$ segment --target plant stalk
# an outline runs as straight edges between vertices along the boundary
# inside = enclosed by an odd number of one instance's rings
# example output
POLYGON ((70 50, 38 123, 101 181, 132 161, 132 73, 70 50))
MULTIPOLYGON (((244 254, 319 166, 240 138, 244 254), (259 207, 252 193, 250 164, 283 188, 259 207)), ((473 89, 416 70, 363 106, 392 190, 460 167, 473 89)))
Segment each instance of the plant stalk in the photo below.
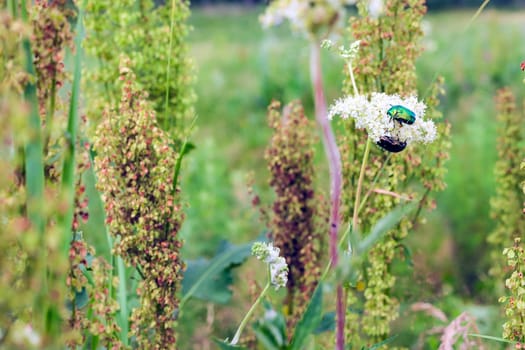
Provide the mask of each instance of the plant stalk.
POLYGON ((362 186, 367 163, 369 157, 370 147, 371 142, 368 136, 363 157, 359 176, 356 193, 353 211, 352 226, 352 232, 357 232, 358 222, 358 215, 360 203, 362 186))
POLYGON ((382 165, 378 172, 376 174, 373 180, 369 190, 365 195, 361 201, 360 205, 359 203, 358 214, 359 214, 364 207, 368 198, 372 192, 377 181, 384 171, 391 157, 392 153, 388 153, 388 155, 382 165))
POLYGON ((354 91, 354 95, 356 96, 360 95, 359 94, 355 80, 354 74, 353 73, 353 69, 351 60, 350 60, 347 62, 349 74, 351 79, 352 86, 354 91))
POLYGON ((171 58, 173 43, 173 34, 175 11, 175 0, 171 0, 170 24, 170 34, 169 41, 168 58, 166 71, 165 104, 164 117, 165 119, 163 124, 166 131, 170 130, 173 126, 173 119, 168 120, 168 107, 169 103, 170 81, 171 58))
POLYGON ((268 278, 268 281, 266 285, 259 296, 249 310, 241 322, 238 329, 235 334, 230 344, 235 345, 239 342, 242 332, 251 316, 269 289, 271 285, 270 278, 268 278))
MULTIPOLYGON (((337 241, 338 231, 340 224, 340 203, 342 188, 342 170, 341 159, 333 131, 327 116, 327 107, 324 93, 320 53, 320 44, 316 41, 312 41, 311 45, 310 64, 310 71, 314 95, 315 109, 316 120, 322 132, 322 138, 329 166, 330 180, 330 199, 331 205, 329 222, 330 222, 329 234, 330 240, 330 259, 332 268, 336 266, 338 261, 338 246, 337 241)), ((345 315, 342 285, 338 285, 337 290, 336 312, 338 316, 336 334, 336 349, 340 350, 344 350, 344 331, 345 315)))

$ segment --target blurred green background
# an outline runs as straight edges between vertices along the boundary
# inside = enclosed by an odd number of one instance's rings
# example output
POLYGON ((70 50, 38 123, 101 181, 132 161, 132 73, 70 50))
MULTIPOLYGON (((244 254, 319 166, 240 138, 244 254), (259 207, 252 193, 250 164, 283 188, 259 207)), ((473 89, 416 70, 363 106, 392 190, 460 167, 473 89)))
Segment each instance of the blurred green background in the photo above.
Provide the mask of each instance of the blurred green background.
MULTIPOLYGON (((509 85, 520 98, 525 88, 522 81, 525 76, 520 70, 520 62, 525 59, 525 11, 499 11, 490 9, 483 13, 467 31, 462 32, 475 10, 451 11, 432 13, 426 18, 424 46, 426 50, 418 61, 420 95, 424 93, 437 72, 444 76, 446 95, 442 97, 441 110, 452 126, 452 148, 446 179, 447 189, 437 195, 437 209, 428 215, 428 223, 419 227, 408 239, 414 262, 413 270, 403 267, 399 285, 407 287, 407 303, 422 300, 436 303, 454 316, 472 305, 497 303, 486 287, 489 283, 488 275, 486 238, 493 228, 489 201, 495 190, 493 169, 496 158, 496 130, 494 98, 497 89, 509 85)), ((196 92, 199 100, 196 105, 197 127, 192 138, 197 147, 183 162, 183 191, 189 205, 183 231, 185 240, 184 253, 187 258, 212 254, 221 240, 226 239, 238 243, 254 239, 263 229, 248 193, 247 174, 254 172, 256 190, 266 202, 272 200, 263 153, 271 134, 266 122, 266 107, 273 98, 286 102, 298 98, 304 103, 309 117, 314 117, 308 69, 308 45, 306 39, 292 33, 286 25, 266 31, 257 23, 262 7, 214 6, 193 8, 190 23, 193 27, 188 42, 197 73, 196 92)), ((323 60, 328 103, 341 96, 342 74, 342 60, 324 51, 323 60)), ((204 306, 195 303, 195 322, 205 322, 204 306)), ((317 164, 326 171, 323 151, 318 147, 317 164)), ((327 192, 329 185, 321 175, 317 184, 327 192)), ((496 335, 499 331, 486 324, 487 332, 496 335)), ((344 39, 347 45, 351 39, 347 32, 344 39)), ((224 322, 220 334, 226 334, 224 322)), ((477 313, 485 312, 483 308, 477 307, 477 313)))

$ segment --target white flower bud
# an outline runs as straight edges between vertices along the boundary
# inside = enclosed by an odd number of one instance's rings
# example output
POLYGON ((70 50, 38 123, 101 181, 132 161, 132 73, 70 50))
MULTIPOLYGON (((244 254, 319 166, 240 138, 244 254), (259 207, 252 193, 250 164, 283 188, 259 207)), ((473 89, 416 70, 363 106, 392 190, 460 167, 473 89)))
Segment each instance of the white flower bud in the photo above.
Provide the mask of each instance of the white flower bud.
POLYGON ((287 282, 288 268, 285 258, 279 256, 279 248, 273 247, 272 243, 267 244, 262 242, 255 242, 252 247, 252 254, 258 259, 268 264, 270 269, 270 281, 277 291, 281 287, 285 287, 287 282))

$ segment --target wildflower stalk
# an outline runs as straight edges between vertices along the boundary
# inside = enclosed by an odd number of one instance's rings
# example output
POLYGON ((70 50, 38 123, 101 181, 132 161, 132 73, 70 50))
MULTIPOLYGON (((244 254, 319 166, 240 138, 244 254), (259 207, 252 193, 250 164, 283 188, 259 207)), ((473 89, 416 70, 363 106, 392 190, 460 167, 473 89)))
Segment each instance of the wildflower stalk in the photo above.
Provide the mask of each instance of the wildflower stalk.
MULTIPOLYGON (((41 125, 36 84, 29 80, 24 88, 24 98, 28 103, 30 107, 29 114, 29 130, 31 137, 24 150, 24 166, 26 174, 32 174, 26 177, 27 199, 27 216, 39 235, 39 242, 42 246, 45 241, 45 220, 41 210, 41 206, 43 202, 44 190, 44 164, 41 125)), ((45 297, 48 288, 45 268, 42 262, 44 252, 37 259, 35 263, 39 271, 34 275, 41 276, 41 287, 34 300, 33 319, 34 324, 39 326, 42 330, 46 324, 46 320, 43 316, 47 308, 47 304, 45 297)), ((36 76, 36 71, 33 62, 33 55, 30 42, 28 38, 24 38, 22 43, 25 61, 25 70, 31 76, 36 76)), ((24 22, 28 23, 28 14, 25 6, 21 6, 21 17, 24 22)), ((12 7, 16 10, 16 2, 12 7)))
MULTIPOLYGON (((83 28, 82 25, 82 8, 80 8, 77 23, 75 43, 76 54, 75 55, 75 63, 70 105, 68 116, 67 133, 67 147, 65 159, 63 164, 62 179, 63 192, 67 195, 68 210, 62 219, 64 227, 64 236, 62 240, 62 252, 67 253, 70 241, 69 236, 71 233, 71 225, 73 218, 75 187, 75 153, 77 138, 77 133, 79 114, 79 94, 81 75, 81 44, 83 28)), ((53 83, 51 99, 51 108, 54 109, 55 97, 54 85, 53 83)), ((54 113, 54 110, 49 111, 51 117, 54 113)), ((48 129, 48 137, 52 130, 48 129)))
POLYGON ((7 4, 8 9, 14 19, 15 18, 17 17, 17 5, 15 0, 9 0, 7 4))
MULTIPOLYGON (((453 55, 458 47, 464 41, 460 40, 456 40, 451 49, 448 50, 448 53, 435 71, 426 91, 422 96, 425 99, 431 94, 433 87, 446 64, 448 64, 453 55)), ((484 0, 482 4, 481 4, 460 33, 459 32, 458 38, 462 38, 481 14, 487 5, 489 4, 490 0, 484 0)))
POLYGON ((370 150, 370 146, 371 142, 368 136, 363 157, 357 186, 354 205, 353 208, 352 229, 353 233, 357 231, 358 221, 358 216, 360 204, 360 199, 364 176, 367 163, 369 156, 370 150))
POLYGON ((348 69, 351 80, 352 87, 353 87, 355 97, 356 96, 360 95, 359 94, 355 80, 354 74, 353 73, 352 60, 348 60, 347 65, 348 65, 348 69))
MULTIPOLYGON (((329 120, 323 86, 321 65, 320 58, 320 46, 318 42, 312 41, 311 45, 310 68, 312 83, 314 91, 315 113, 317 121, 322 131, 322 138, 325 150, 328 160, 331 184, 330 187, 330 200, 331 204, 329 221, 330 223, 330 258, 332 267, 337 265, 338 258, 337 245, 337 236, 340 223, 340 204, 342 185, 342 171, 341 158, 329 120)), ((345 310, 344 306, 342 285, 340 283, 337 287, 336 313, 337 317, 336 342, 336 349, 344 349, 344 332, 345 310)))
POLYGON ((358 214, 363 209, 365 204, 373 190, 374 187, 378 180, 381 176, 393 153, 389 153, 387 157, 378 171, 371 184, 369 189, 363 198, 360 204, 359 205, 358 214))
POLYGON ((311 46, 311 63, 310 61, 311 76, 314 93, 315 111, 316 119, 322 131, 322 138, 329 164, 329 168, 331 181, 330 192, 331 205, 330 216, 330 255, 332 266, 337 265, 337 233, 340 222, 339 216, 342 178, 341 180, 341 162, 340 155, 330 123, 327 117, 327 109, 322 79, 319 44, 314 41, 311 46))
POLYGON ((233 345, 237 344, 240 338, 242 332, 254 311, 268 291, 269 287, 273 285, 277 291, 280 288, 285 287, 288 281, 288 275, 289 269, 285 259, 279 255, 280 249, 276 247, 274 247, 272 243, 267 244, 262 242, 255 242, 252 247, 252 253, 257 259, 267 263, 267 283, 262 291, 243 319, 231 343, 229 344, 233 345))
MULTIPOLYGON (((41 120, 38 111, 38 103, 36 85, 32 82, 28 82, 24 90, 24 97, 29 103, 30 107, 29 122, 31 139, 25 148, 25 170, 27 174, 31 174, 31 176, 27 176, 26 183, 28 198, 28 216, 33 224, 42 235, 43 240, 44 226, 44 222, 38 206, 42 201, 44 190, 44 162, 42 154, 41 120)), ((26 70, 29 75, 35 76, 36 72, 33 63, 31 45, 29 39, 25 38, 23 42, 23 46, 26 63, 26 70)), ((24 5, 22 8, 22 19, 27 22, 28 15, 24 5)))
POLYGON ((47 154, 48 150, 49 142, 51 136, 53 124, 54 113, 56 105, 56 73, 53 73, 50 96, 50 102, 46 117, 46 124, 44 140, 44 154, 47 154))
MULTIPOLYGON (((169 130, 173 126, 172 117, 168 122, 168 105, 169 101, 170 81, 171 55, 173 44, 173 34, 175 11, 175 0, 171 0, 170 23, 170 30, 169 45, 167 62, 166 77, 166 87, 164 113, 165 113, 164 128, 165 130, 169 130)), ((173 188, 176 188, 176 182, 174 182, 173 188)))
POLYGON ((268 266, 268 271, 267 276, 268 274, 268 279, 267 283, 262 291, 251 307, 248 311, 243 319, 240 324, 232 340, 231 345, 236 345, 239 341, 242 332, 251 316, 266 294, 271 286, 270 271, 269 267, 268 266))

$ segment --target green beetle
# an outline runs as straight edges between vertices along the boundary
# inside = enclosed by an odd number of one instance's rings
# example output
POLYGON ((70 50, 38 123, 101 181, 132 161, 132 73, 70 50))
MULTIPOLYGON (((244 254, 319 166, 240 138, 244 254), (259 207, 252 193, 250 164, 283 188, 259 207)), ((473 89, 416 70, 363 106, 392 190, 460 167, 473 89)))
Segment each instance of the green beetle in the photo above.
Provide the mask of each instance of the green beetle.
POLYGON ((384 135, 386 136, 381 136, 377 144, 379 146, 385 150, 393 153, 397 153, 400 152, 406 148, 407 144, 406 142, 402 141, 395 137, 384 135))
POLYGON ((414 112, 407 108, 403 106, 399 105, 395 105, 391 107, 390 107, 388 111, 387 110, 387 115, 392 119, 400 123, 401 124, 406 124, 410 125, 414 123, 416 118, 416 114, 414 112))

